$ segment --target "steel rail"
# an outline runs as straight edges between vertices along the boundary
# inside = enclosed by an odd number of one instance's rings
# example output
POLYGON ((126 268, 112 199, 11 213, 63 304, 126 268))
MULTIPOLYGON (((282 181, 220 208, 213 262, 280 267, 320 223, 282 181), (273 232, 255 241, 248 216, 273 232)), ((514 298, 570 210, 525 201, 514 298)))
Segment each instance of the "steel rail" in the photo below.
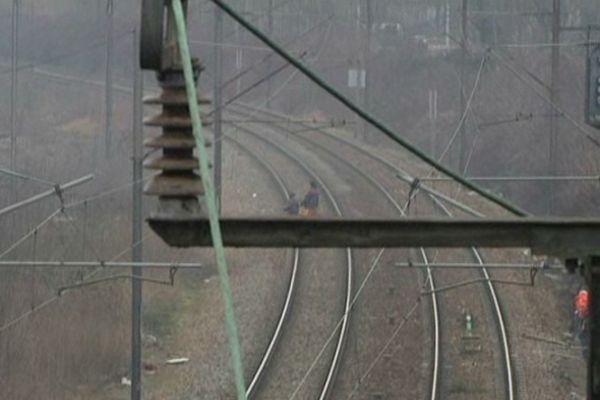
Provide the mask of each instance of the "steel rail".
MULTIPOLYGON (((264 352, 260 362, 248 384, 246 390, 246 395, 249 400, 255 397, 260 383, 275 352, 275 350, 282 336, 283 328, 289 317, 293 300, 297 285, 297 279, 300 256, 299 248, 295 248, 294 251, 292 269, 284 303, 277 323, 268 345, 264 352)), ((269 164, 255 153, 236 140, 230 137, 224 139, 234 144, 252 158, 268 172, 277 184, 286 199, 289 197, 289 191, 280 174, 269 164)))
MULTIPOLYGON (((470 249, 477 262, 481 267, 480 271, 485 280, 487 291, 495 313, 495 319, 499 329, 501 345, 502 345, 503 358, 505 373, 504 377, 507 388, 506 398, 509 400, 515 400, 515 386, 514 382, 512 360, 507 330, 504 316, 497 292, 488 270, 485 266, 485 263, 479 251, 476 247, 471 247, 470 249)), ((448 208, 437 199, 430 196, 430 198, 447 216, 452 217, 453 215, 448 208)))
MULTIPOLYGON (((343 316, 339 334, 336 346, 328 372, 320 393, 319 400, 323 400, 328 399, 331 393, 338 370, 340 365, 344 347, 347 337, 351 307, 353 278, 353 262, 352 253, 350 248, 346 248, 347 268, 346 291, 343 316)), ((342 211, 331 191, 322 179, 303 161, 282 146, 270 140, 263 137, 252 130, 242 127, 236 127, 240 130, 243 131, 274 148, 291 159, 297 164, 309 175, 318 182, 325 193, 338 216, 342 216, 342 211)), ((293 399, 297 391, 292 396, 293 399)))
MULTIPOLYGON (((513 371, 508 336, 505 321, 498 296, 491 278, 479 251, 476 247, 471 247, 471 251, 476 259, 486 283, 487 292, 493 307, 500 334, 499 333, 502 346, 505 375, 504 377, 507 385, 507 399, 513 400, 515 395, 515 389, 513 379, 513 371)), ((325 147, 312 140, 307 139, 300 136, 293 136, 297 139, 300 139, 310 143, 326 152, 345 163, 362 175, 364 176, 367 174, 325 147)), ((432 202, 449 217, 453 216, 450 210, 435 196, 431 193, 427 193, 432 202)), ((355 148, 361 153, 373 157, 374 155, 357 146, 355 148)), ((378 184, 373 180, 369 179, 373 183, 378 184)), ((424 257, 426 254, 422 248, 424 257)), ((330 136, 337 139, 335 135, 330 136)), ((390 165, 386 161, 385 165, 390 165)))
MULTIPOLYGON (((482 266, 481 270, 484 277, 486 279, 488 292, 493 307, 495 311, 496 320, 498 324, 502 346, 505 371, 505 378, 507 386, 507 399, 514 400, 515 394, 515 387, 513 379, 513 369, 507 330, 502 310, 496 290, 494 285, 490 278, 489 271, 484 267, 484 263, 480 253, 477 248, 471 246, 471 251, 479 264, 482 266)), ((450 210, 441 202, 439 198, 430 192, 427 192, 428 197, 448 216, 453 216, 450 210)), ((358 150, 361 154, 369 155, 371 157, 380 158, 358 146, 353 147, 358 150)), ((385 162, 386 165, 391 166, 391 163, 385 162)), ((329 137, 337 138, 334 134, 329 137)), ((395 169, 400 171, 399 167, 395 169)), ((322 132, 326 130, 318 130, 322 132)))
MULTIPOLYGON (((423 263, 426 267, 426 278, 431 292, 430 296, 431 298, 434 333, 433 343, 434 343, 433 361, 430 397, 431 400, 436 400, 439 392, 438 384, 440 369, 440 349, 441 345, 440 334, 440 327, 439 306, 435 283, 432 270, 429 266, 430 262, 424 248, 419 248, 423 263)), ((405 211, 401 205, 397 202, 388 190, 384 187, 373 177, 328 149, 320 146, 313 142, 299 136, 295 139, 302 139, 318 147, 335 159, 345 164, 357 174, 361 176, 369 182, 378 190, 383 194, 400 215, 406 216, 405 211)))
MULTIPOLYGON (((504 318, 497 293, 484 262, 477 248, 471 246, 471 251, 481 267, 481 271, 486 281, 486 285, 495 313, 496 320, 498 324, 502 346, 505 371, 505 378, 507 386, 507 399, 514 400, 515 390, 513 379, 513 372, 508 335, 504 318)), ((452 218, 453 214, 436 196, 430 193, 426 193, 432 202, 448 216, 452 218)), ((362 149, 358 147, 362 154, 371 154, 362 149)), ((322 147, 315 143, 316 146, 322 147)))
MULTIPOLYGON (((432 311, 434 330, 433 328, 434 336, 433 341, 434 345, 431 389, 430 400, 436 400, 439 392, 438 381, 439 381, 440 361, 440 327, 438 297, 435 288, 435 281, 430 267, 429 266, 430 261, 425 251, 421 246, 420 251, 423 263, 426 267, 426 278, 431 292, 430 294, 432 305, 432 311)), ((382 193, 387 200, 400 215, 405 216, 405 212, 401 205, 397 202, 388 190, 384 187, 373 177, 324 147, 319 147, 325 152, 335 159, 345 164, 357 174, 361 176, 382 193)), ((296 135, 295 139, 300 139, 318 146, 311 141, 296 135)))

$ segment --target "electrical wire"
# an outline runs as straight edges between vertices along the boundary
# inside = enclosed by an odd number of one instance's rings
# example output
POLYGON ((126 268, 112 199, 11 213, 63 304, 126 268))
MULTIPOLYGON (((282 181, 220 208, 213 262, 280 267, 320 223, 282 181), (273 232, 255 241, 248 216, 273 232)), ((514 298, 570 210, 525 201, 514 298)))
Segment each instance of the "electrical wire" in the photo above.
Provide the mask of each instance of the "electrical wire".
POLYGON ((35 227, 20 238, 14 242, 7 248, 0 253, 0 259, 4 258, 8 254, 28 239, 32 235, 48 223, 57 215, 62 212, 62 208, 58 208, 45 219, 35 227))
POLYGON ((557 112, 566 119, 586 138, 597 147, 600 147, 600 139, 595 138, 594 136, 587 132, 585 128, 571 116, 556 104, 547 96, 543 93, 513 67, 497 52, 491 49, 490 53, 496 58, 512 73, 528 86, 541 98, 553 108, 553 110, 557 112))
POLYGON ((127 189, 136 184, 141 182, 145 182, 153 178, 157 173, 146 177, 140 180, 134 181, 112 188, 108 189, 105 191, 98 193, 86 198, 69 203, 64 204, 64 209, 68 209, 80 206, 100 199, 106 197, 123 190, 127 189))
POLYGON ((217 5, 226 13, 256 37, 279 54, 283 58, 303 73, 303 75, 328 93, 345 106, 396 143, 426 163, 443 173, 451 177, 456 181, 464 186, 512 213, 518 216, 526 216, 527 213, 514 205, 474 183, 467 180, 456 172, 438 163, 427 154, 407 141, 400 135, 392 130, 386 125, 369 113, 363 110, 316 74, 312 70, 292 56, 272 40, 245 19, 222 0, 210 0, 217 5))
POLYGON ((28 180, 39 183, 43 185, 54 187, 58 183, 54 182, 53 182, 40 178, 20 173, 4 168, 0 168, 0 173, 11 176, 20 178, 26 180, 28 180))
POLYGON ((467 115, 471 107, 471 104, 478 87, 481 80, 482 73, 487 59, 487 54, 482 57, 476 77, 474 85, 464 109, 458 124, 449 141, 446 146, 437 160, 438 163, 442 161, 452 146, 457 137, 462 127, 465 122, 467 115))
MULTIPOLYGON (((43 302, 0 326, 0 334, 15 326, 22 321, 46 308, 58 300, 61 296, 57 294, 49 298, 43 302)), ((112 262, 118 259, 128 252, 132 248, 140 244, 150 236, 146 235, 139 241, 127 247, 111 259, 112 262)), ((102 270, 102 268, 100 267, 87 274, 84 278, 80 280, 81 283, 85 282, 102 270)), ((62 210, 58 210, 59 213, 62 210)), ((2 258, 1 254, 0 258, 2 258)))
MULTIPOLYGON (((476 79, 465 107, 458 124, 455 130, 445 148, 437 160, 438 164, 442 161, 456 139, 461 128, 465 122, 466 116, 471 108, 471 104, 480 82, 482 74, 487 58, 487 54, 482 57, 476 79)), ((405 213, 412 201, 420 191, 420 184, 415 189, 411 189, 408 199, 403 209, 405 213)), ((430 178, 435 172, 435 168, 428 175, 430 178)), ((418 180, 415 177, 415 182, 418 180)))
POLYGON ((414 303, 407 313, 403 316, 401 321, 388 340, 382 348, 378 353, 376 357, 369 366, 366 371, 358 380, 354 388, 350 393, 347 398, 347 400, 353 398, 356 393, 360 388, 362 383, 367 379, 372 370, 377 364, 384 355, 389 347, 394 341, 402 329, 406 324, 417 309, 418 305, 419 305, 421 300, 421 296, 419 296, 414 303))
POLYGON ((330 334, 315 357, 289 398, 289 400, 293 400, 296 396, 314 369, 326 350, 334 339, 337 331, 347 316, 353 309, 363 290, 370 279, 375 269, 379 266, 379 262, 386 248, 382 248, 375 257, 367 274, 360 284, 356 293, 352 299, 346 313, 341 317, 333 328, 330 334))
POLYGON ((582 41, 580 42, 572 42, 550 43, 526 43, 522 44, 516 43, 495 44, 491 47, 498 48, 541 48, 564 47, 574 47, 600 44, 600 42, 592 42, 582 41))
MULTIPOLYGON (((83 46, 73 51, 63 54, 51 57, 45 60, 26 63, 20 66, 15 70, 20 71, 32 68, 39 66, 51 64, 55 61, 62 60, 78 55, 82 54, 95 49, 106 45, 106 40, 102 40, 87 46, 83 46)), ((132 34, 132 30, 128 30, 124 32, 115 36, 115 40, 119 40, 132 34)), ((0 75, 10 73, 12 69, 8 68, 4 70, 0 70, 0 75)))

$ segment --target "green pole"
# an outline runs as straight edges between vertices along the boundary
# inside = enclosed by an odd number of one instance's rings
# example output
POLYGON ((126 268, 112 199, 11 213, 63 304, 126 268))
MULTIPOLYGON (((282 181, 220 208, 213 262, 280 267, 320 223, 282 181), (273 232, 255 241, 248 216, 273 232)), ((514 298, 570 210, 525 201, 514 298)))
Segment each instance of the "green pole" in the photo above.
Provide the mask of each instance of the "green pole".
POLYGON ((208 154, 206 150, 199 110, 193 75, 191 59, 187 38, 185 20, 181 0, 171 0, 176 24, 178 42, 186 84, 187 99, 193 126, 193 132, 197 149, 201 176, 205 189, 205 198, 209 216, 211 234, 213 242, 224 301, 226 324, 228 334, 238 400, 246 400, 246 396, 241 353, 241 348, 235 318, 232 293, 229 280, 228 270, 219 222, 219 215, 216 203, 215 190, 209 168, 208 154))

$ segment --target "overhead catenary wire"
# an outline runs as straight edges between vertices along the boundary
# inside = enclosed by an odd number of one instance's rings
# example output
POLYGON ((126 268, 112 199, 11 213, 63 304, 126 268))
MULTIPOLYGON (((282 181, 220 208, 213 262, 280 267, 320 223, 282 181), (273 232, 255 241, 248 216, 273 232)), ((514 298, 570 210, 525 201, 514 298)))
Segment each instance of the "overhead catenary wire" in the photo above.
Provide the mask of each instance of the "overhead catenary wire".
POLYGON ((141 182, 145 182, 153 178, 157 173, 146 177, 140 180, 132 181, 122 185, 111 188, 99 193, 95 194, 83 199, 72 201, 74 202, 65 203, 64 208, 68 209, 76 207, 87 204, 100 199, 111 195, 118 192, 123 191, 141 182))
MULTIPOLYGON (((0 334, 19 324, 21 322, 43 310, 58 300, 61 296, 57 295, 52 296, 29 310, 10 320, 4 323, 0 327, 0 334)), ((132 248, 145 240, 148 236, 144 236, 139 242, 132 245, 129 245, 113 257, 110 259, 113 261, 120 258, 132 248)), ((27 236, 30 236, 36 232, 46 223, 63 210, 59 209, 46 220, 31 231, 27 236)), ((84 282, 88 280, 98 273, 103 268, 96 268, 88 274, 78 281, 80 282, 84 282)), ((9 252, 5 251, 0 256, 1 259, 9 252)))
POLYGON ((351 301, 346 313, 341 317, 333 328, 330 334, 315 357, 288 400, 293 400, 304 384, 316 366, 326 350, 334 339, 338 330, 349 312, 353 310, 355 304, 359 298, 368 281, 369 281, 376 268, 380 265, 379 261, 385 249, 381 249, 375 257, 367 274, 359 286, 357 291, 351 301))
POLYGON ((403 316, 401 321, 396 328, 388 340, 381 349, 375 358, 371 363, 363 375, 359 379, 353 389, 348 396, 346 400, 352 399, 356 393, 360 389, 362 381, 366 380, 373 369, 385 354, 389 347, 394 341, 403 328, 417 309, 420 303, 421 297, 420 295, 415 301, 413 305, 405 315, 403 316))
POLYGON ((540 89, 536 87, 520 73, 503 57, 495 51, 491 49, 490 54, 500 61, 502 65, 503 65, 520 80, 532 89, 536 94, 553 108, 553 110, 557 112, 566 119, 586 138, 597 147, 600 147, 600 140, 592 135, 577 121, 565 111, 557 105, 552 102, 550 98, 540 91, 540 89))
MULTIPOLYGON (((468 176, 465 178, 474 181, 484 181, 517 182, 547 181, 561 181, 600 182, 600 176, 595 175, 583 176, 573 176, 566 175, 562 176, 487 176, 489 177, 481 176, 468 176)), ((451 178, 443 177, 424 177, 419 179, 422 181, 436 182, 451 181, 451 178)))
MULTIPOLYGON (((433 189, 421 183, 420 188, 430 194, 465 212, 470 215, 478 217, 482 217, 482 214, 463 203, 440 192, 433 189)), ((378 159, 385 164, 392 170, 397 172, 396 177, 411 185, 415 178, 409 175, 385 159, 381 159, 377 156, 371 153, 367 152, 368 156, 373 158, 378 159)), ((365 151, 362 147, 345 138, 338 137, 322 127, 310 127, 303 122, 297 122, 302 125, 307 126, 307 130, 312 129, 335 138, 360 151, 365 151)), ((284 124, 288 123, 290 119, 271 110, 268 111, 262 110, 258 107, 250 106, 243 103, 239 103, 236 105, 248 108, 253 109, 257 112, 254 115, 259 111, 281 117, 281 122, 284 124)))
POLYGON ((16 172, 9 169, 4 168, 0 168, 0 173, 11 176, 19 178, 25 180, 27 180, 42 184, 43 185, 50 186, 54 186, 58 183, 32 176, 21 173, 16 172))
POLYGON ((541 48, 564 47, 575 47, 600 44, 600 42, 595 42, 581 41, 579 42, 571 42, 549 43, 501 43, 495 44, 491 47, 498 48, 541 48))
POLYGON ((57 185, 52 189, 46 191, 26 199, 13 204, 2 209, 0 209, 0 216, 5 215, 31 204, 35 203, 51 196, 56 195, 59 199, 64 207, 64 201, 62 193, 64 191, 80 185, 89 181, 93 179, 94 175, 90 174, 67 183, 62 185, 57 185))
POLYGON ((483 265, 479 263, 474 263, 440 262, 424 264, 426 263, 406 262, 398 262, 393 265, 400 268, 421 268, 428 267, 434 269, 481 269, 486 268, 486 269, 509 270, 564 270, 564 266, 557 264, 550 265, 545 263, 486 263, 483 265))
POLYGON ((475 82, 472 89, 458 124, 450 138, 446 146, 437 160, 438 164, 442 161, 452 146, 462 128, 465 123, 466 118, 471 106, 473 99, 478 87, 481 80, 482 73, 487 59, 487 54, 482 57, 476 77, 475 82))
MULTIPOLYGON (((471 93, 462 113, 461 118, 455 130, 443 151, 436 161, 440 163, 452 146, 465 122, 467 116, 471 108, 471 104, 480 82, 482 74, 487 58, 487 53, 482 58, 471 93)), ((417 184, 415 190, 412 189, 405 206, 405 210, 409 207, 412 200, 416 197, 420 190, 419 178, 414 178, 414 179, 410 186, 417 184)), ((435 170, 433 170, 429 173, 429 177, 433 176, 435 170)), ((469 179, 463 176, 463 179, 470 181, 469 179)), ((465 171, 460 171, 462 175, 465 171)))
MULTIPOLYGON (((41 61, 25 63, 18 66, 16 70, 21 71, 34 68, 37 66, 52 64, 55 61, 64 60, 64 59, 79 55, 86 52, 106 45, 106 40, 103 40, 92 43, 91 45, 83 46, 73 51, 64 54, 53 56, 41 61)), ((132 31, 129 29, 115 36, 115 39, 120 39, 132 35, 132 31)), ((12 68, 7 68, 0 71, 0 75, 3 74, 10 73, 12 68)))
POLYGON ((339 101, 344 105, 405 149, 442 173, 447 174, 466 187, 476 192, 482 196, 514 214, 520 216, 525 216, 527 213, 496 195, 491 193, 475 184, 466 180, 458 173, 440 164, 424 152, 415 147, 373 116, 363 110, 342 94, 331 86, 317 75, 309 68, 297 60, 281 47, 246 20, 222 0, 210 0, 218 6, 225 12, 256 37, 299 70, 308 78, 339 101))
POLYGON ((64 210, 62 208, 58 208, 48 216, 34 228, 26 233, 20 238, 14 242, 1 252, 0 253, 0 259, 4 258, 8 254, 28 239, 28 238, 37 233, 37 231, 47 224, 56 216, 64 210))

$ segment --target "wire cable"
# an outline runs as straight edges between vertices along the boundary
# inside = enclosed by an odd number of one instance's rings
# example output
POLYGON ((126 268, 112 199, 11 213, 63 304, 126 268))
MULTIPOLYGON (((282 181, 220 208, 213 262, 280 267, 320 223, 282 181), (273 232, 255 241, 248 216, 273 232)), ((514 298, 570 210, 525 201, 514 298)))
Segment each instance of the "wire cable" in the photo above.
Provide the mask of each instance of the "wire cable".
POLYGON ((58 208, 45 219, 35 227, 20 238, 11 244, 7 249, 3 250, 0 254, 0 259, 4 258, 8 254, 27 240, 30 236, 34 234, 40 229, 48 223, 57 215, 62 212, 62 208, 58 208))
POLYGON ((518 216, 527 216, 526 212, 476 184, 467 180, 458 173, 438 163, 427 154, 411 144, 400 135, 392 130, 386 125, 372 115, 356 105, 356 104, 326 82, 305 65, 292 56, 241 16, 222 0, 210 0, 217 5, 226 13, 260 40, 299 70, 309 79, 336 99, 345 106, 388 137, 417 157, 437 170, 451 177, 459 183, 470 189, 512 213, 518 216))
POLYGON ((471 104, 480 82, 483 70, 486 63, 487 58, 487 54, 482 57, 476 77, 474 85, 464 109, 458 124, 449 141, 446 146, 437 160, 438 163, 442 161, 458 136, 461 128, 464 124, 468 113, 471 107, 471 104))
POLYGON ((9 169, 4 168, 0 168, 0 173, 11 176, 39 183, 44 185, 53 187, 57 184, 56 182, 52 182, 44 179, 16 172, 9 169))
MULTIPOLYGON (((455 130, 445 148, 437 160, 439 164, 446 155, 457 137, 459 132, 465 121, 468 113, 471 108, 471 104, 480 82, 482 74, 487 58, 487 54, 482 57, 476 79, 467 102, 464 109, 458 124, 455 130)), ((408 199, 403 209, 405 213, 415 196, 416 197, 419 192, 420 187, 413 188, 413 186, 418 179, 416 177, 411 186, 411 189, 408 199)), ((436 172, 433 170, 428 175, 430 178, 436 172)), ((461 171, 459 172, 463 173, 465 172, 461 171)))
POLYGON ((557 105, 547 96, 543 93, 513 67, 497 52, 491 49, 490 53, 497 59, 512 73, 528 86, 541 98, 553 108, 553 110, 557 112, 566 119, 586 138, 597 147, 600 147, 600 140, 588 133, 586 129, 570 115, 557 105))
POLYGON ((369 366, 366 371, 359 379, 351 393, 347 396, 347 400, 353 398, 356 392, 360 389, 361 385, 368 377, 372 370, 377 364, 384 355, 389 347, 393 342, 414 313, 419 305, 421 300, 421 295, 416 300, 413 305, 409 310, 403 317, 401 321, 388 340, 379 352, 376 357, 373 361, 369 366))
MULTIPOLYGON (((40 304, 9 321, 0 326, 0 334, 15 326, 22 321, 46 308, 58 300, 61 296, 57 294, 49 298, 40 304)), ((146 234, 141 240, 134 244, 130 245, 113 257, 110 261, 114 261, 120 258, 134 247, 140 244, 150 236, 146 234)), ((83 277, 80 281, 80 283, 84 283, 103 269, 99 267, 83 277)), ((62 210, 58 210, 59 213, 62 210)))

